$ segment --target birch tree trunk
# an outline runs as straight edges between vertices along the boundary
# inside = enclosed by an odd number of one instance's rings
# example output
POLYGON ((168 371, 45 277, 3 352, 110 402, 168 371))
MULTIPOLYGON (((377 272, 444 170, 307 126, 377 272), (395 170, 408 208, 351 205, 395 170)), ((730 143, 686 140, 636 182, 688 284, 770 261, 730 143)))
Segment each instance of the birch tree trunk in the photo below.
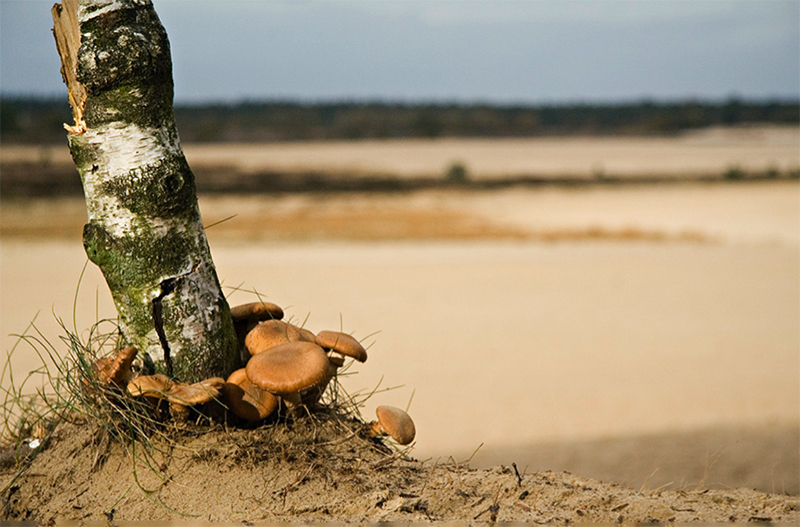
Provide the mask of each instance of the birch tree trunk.
POLYGON ((115 302, 124 339, 152 360, 156 370, 190 383, 214 376, 226 376, 239 365, 237 343, 228 305, 222 293, 209 250, 198 207, 193 175, 184 157, 174 121, 172 70, 169 42, 150 0, 65 0, 53 7, 54 31, 75 124, 66 126, 71 154, 82 179, 88 216, 82 237, 88 258, 101 268, 115 302))

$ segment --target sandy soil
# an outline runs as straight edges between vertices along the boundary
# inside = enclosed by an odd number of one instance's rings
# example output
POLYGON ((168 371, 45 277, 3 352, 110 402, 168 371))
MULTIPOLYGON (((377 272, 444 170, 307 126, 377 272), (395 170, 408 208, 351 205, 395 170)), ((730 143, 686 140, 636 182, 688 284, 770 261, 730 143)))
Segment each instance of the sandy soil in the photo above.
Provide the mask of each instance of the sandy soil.
MULTIPOLYGON (((369 391, 383 378, 382 386, 404 386, 375 396, 367 413, 380 403, 404 406, 409 400, 419 431, 415 457, 465 460, 483 443, 472 459, 473 467, 515 463, 524 471, 565 470, 633 486, 680 488, 749 486, 768 492, 800 493, 797 453, 800 449, 800 304, 797 182, 612 188, 516 190, 478 193, 432 192, 403 195, 355 195, 272 198, 200 198, 207 226, 236 213, 235 218, 208 229, 214 257, 225 286, 255 288, 314 330, 343 328, 372 344, 370 361, 345 382, 351 391, 369 391)), ((39 309, 37 323, 47 335, 57 335, 50 308, 71 324, 74 292, 85 258, 78 238, 84 215, 78 201, 2 203, 0 257, 0 322, 5 350, 39 309)), ((77 299, 78 328, 88 327, 97 317, 114 315, 101 276, 89 267, 77 299)), ((14 359, 22 372, 36 362, 24 348, 14 359)), ((230 293, 233 304, 252 298, 245 292, 230 293)))
MULTIPOLYGON (((637 491, 565 473, 542 472, 526 473, 509 466, 477 471, 455 463, 418 463, 363 435, 363 426, 317 414, 316 419, 262 427, 255 430, 228 430, 191 427, 169 433, 169 441, 154 441, 152 455, 146 458, 140 443, 138 461, 134 461, 119 443, 110 443, 101 430, 75 424, 58 428, 27 472, 15 481, 11 492, 4 495, 0 517, 51 523, 67 521, 180 520, 238 522, 409 522, 456 521, 465 523, 505 521, 569 525, 577 522, 630 523, 741 522, 754 521, 792 524, 798 520, 798 499, 743 489, 718 491, 692 487, 676 491, 637 491)), ((12 471, 0 469, 0 482, 7 483, 12 471)))

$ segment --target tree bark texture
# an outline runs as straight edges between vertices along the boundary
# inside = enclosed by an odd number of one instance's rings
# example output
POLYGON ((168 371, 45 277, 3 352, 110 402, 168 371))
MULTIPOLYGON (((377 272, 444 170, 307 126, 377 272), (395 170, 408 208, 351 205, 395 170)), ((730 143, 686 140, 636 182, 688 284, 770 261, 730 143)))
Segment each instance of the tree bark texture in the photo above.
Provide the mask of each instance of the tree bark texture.
POLYGON ((70 152, 82 179, 88 216, 82 237, 88 258, 101 268, 116 305, 123 338, 153 361, 156 370, 187 382, 195 382, 213 376, 228 376, 239 364, 237 343, 228 305, 221 290, 207 242, 198 207, 194 178, 183 154, 174 120, 172 70, 169 42, 150 0, 67 0, 53 7, 54 32, 76 124, 67 127, 70 152))

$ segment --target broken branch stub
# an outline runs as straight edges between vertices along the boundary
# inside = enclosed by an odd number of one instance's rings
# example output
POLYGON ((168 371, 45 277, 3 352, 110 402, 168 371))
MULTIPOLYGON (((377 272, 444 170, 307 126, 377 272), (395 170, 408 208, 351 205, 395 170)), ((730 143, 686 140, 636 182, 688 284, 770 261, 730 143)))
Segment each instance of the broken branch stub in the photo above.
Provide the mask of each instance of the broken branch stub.
POLYGON ((172 71, 169 42, 150 0, 66 0, 53 8, 54 32, 76 124, 67 127, 70 151, 82 179, 89 221, 82 232, 87 255, 103 272, 118 311, 120 327, 128 345, 134 346, 152 360, 156 370, 190 383, 214 376, 226 377, 239 365, 237 342, 228 304, 222 293, 206 239, 197 202, 194 177, 184 157, 174 120, 172 71))
POLYGON ((86 96, 86 91, 83 85, 77 81, 77 69, 78 53, 80 45, 80 35, 77 8, 77 1, 70 0, 60 4, 54 4, 51 11, 54 22, 53 31, 62 66, 60 71, 64 82, 68 89, 68 98, 73 112, 74 126, 64 124, 65 128, 72 133, 81 133, 86 130, 83 120, 83 112, 86 96))

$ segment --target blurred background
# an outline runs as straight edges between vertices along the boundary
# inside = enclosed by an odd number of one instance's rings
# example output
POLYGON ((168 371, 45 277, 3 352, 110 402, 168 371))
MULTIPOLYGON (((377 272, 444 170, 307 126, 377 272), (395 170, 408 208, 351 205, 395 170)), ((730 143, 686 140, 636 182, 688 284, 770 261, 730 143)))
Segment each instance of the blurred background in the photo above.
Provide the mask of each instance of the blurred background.
MULTIPOLYGON (((177 124, 198 188, 200 205, 217 267, 232 304, 251 301, 256 290, 311 330, 343 329, 369 344, 370 360, 341 381, 350 392, 363 394, 366 418, 381 404, 409 407, 419 430, 415 455, 421 459, 468 460, 476 467, 515 463, 522 471, 563 470, 639 488, 752 487, 771 492, 800 494, 800 4, 795 1, 639 1, 601 0, 224 2, 163 0, 154 3, 171 41, 177 124)), ((56 344, 60 333, 56 316, 80 329, 115 312, 102 277, 86 260, 80 237, 86 218, 79 177, 69 156, 62 124, 71 120, 51 32, 50 1, 3 0, 0 4, 0 344, 8 353, 31 322, 56 344)), ((35 367, 39 358, 23 343, 8 360, 20 375, 35 367)))

